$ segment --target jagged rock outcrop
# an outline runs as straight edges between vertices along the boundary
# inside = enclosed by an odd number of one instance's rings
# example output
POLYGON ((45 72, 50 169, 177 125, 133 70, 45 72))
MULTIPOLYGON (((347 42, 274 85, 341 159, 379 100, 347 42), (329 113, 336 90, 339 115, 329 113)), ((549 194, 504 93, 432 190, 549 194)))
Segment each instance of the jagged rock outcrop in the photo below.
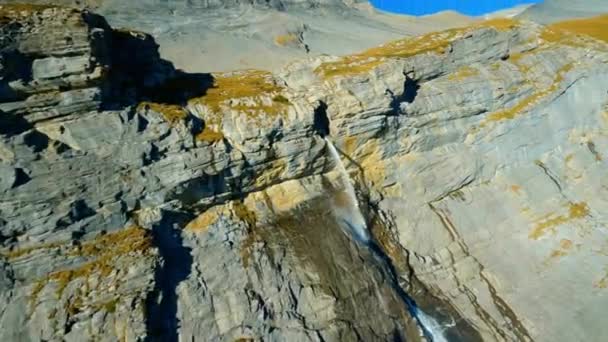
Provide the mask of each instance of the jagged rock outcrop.
POLYGON ((288 90, 268 73, 260 72, 215 76, 216 89, 209 86, 210 75, 187 75, 173 70, 157 56, 156 45, 145 34, 111 30, 100 17, 72 10, 31 6, 4 6, 0 8, 7 39, 2 48, 3 73, 2 112, 2 189, 0 212, 2 227, 1 336, 2 340, 175 340, 177 336, 227 340, 252 337, 278 340, 371 339, 418 336, 416 325, 408 314, 391 275, 380 263, 368 264, 365 260, 374 260, 368 249, 355 244, 340 232, 338 219, 304 207, 328 196, 322 184, 333 182, 324 175, 334 165, 325 152, 314 104, 288 90), (289 189, 288 180, 308 179, 312 185, 302 188, 301 200, 290 211, 287 203, 267 201, 267 215, 244 200, 248 193, 289 189), (317 242, 315 232, 299 232, 301 225, 293 219, 297 208, 305 219, 318 225, 317 233, 337 244, 320 256, 308 249, 317 242), (241 111, 224 109, 225 96, 252 95, 264 90, 263 96, 231 103, 241 111), (242 108, 252 107, 252 113, 242 116, 242 108), (270 228, 284 225, 285 234, 270 228), (217 211, 218 222, 207 217, 217 211), (215 235, 201 236, 208 228, 215 235), (377 298, 386 304, 378 306, 377 298))
MULTIPOLYGON (((361 183, 379 192, 371 198, 380 210, 392 217, 386 247, 404 278, 421 284, 454 307, 479 330, 484 340, 537 341, 601 340, 607 333, 596 314, 606 303, 606 226, 607 190, 603 175, 606 164, 601 151, 606 149, 607 59, 605 42, 571 34, 563 28, 583 31, 593 23, 601 24, 603 20, 585 21, 545 28, 528 24, 505 21, 487 22, 482 28, 428 35, 415 40, 392 43, 356 56, 293 64, 282 76, 291 85, 326 103, 332 133, 361 183), (570 298, 567 311, 562 308, 564 297, 570 298)), ((588 30, 597 37, 605 38, 599 31, 588 30)))
POLYGON ((214 74, 186 74, 160 58, 154 40, 144 33, 111 29, 100 16, 64 8, 23 6, 1 6, 0 66, 0 340, 199 340, 348 341, 425 340, 410 300, 445 326, 445 337, 455 341, 596 341, 607 334, 600 315, 606 306, 608 185, 605 181, 608 116, 608 45, 603 41, 570 33, 561 26, 543 27, 527 22, 501 20, 394 42, 348 57, 321 57, 291 64, 278 74, 252 70, 214 74), (356 184, 360 205, 352 206, 345 180, 328 151, 326 138, 333 140, 356 184), (352 210, 362 210, 373 240, 360 241, 349 233, 352 210))

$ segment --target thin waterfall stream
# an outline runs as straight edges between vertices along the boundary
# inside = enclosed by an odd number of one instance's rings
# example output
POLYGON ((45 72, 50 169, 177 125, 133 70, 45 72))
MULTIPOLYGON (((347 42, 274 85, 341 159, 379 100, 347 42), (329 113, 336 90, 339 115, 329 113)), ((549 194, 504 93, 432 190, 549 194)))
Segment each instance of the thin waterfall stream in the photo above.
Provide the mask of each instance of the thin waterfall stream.
MULTIPOLYGON (((348 219, 342 219, 349 229, 355 239, 369 247, 377 254, 382 253, 382 250, 371 240, 367 229, 367 225, 359 206, 359 203, 350 177, 343 163, 337 150, 331 141, 326 136, 325 140, 330 153, 335 162, 345 189, 350 209, 348 219)), ((449 342, 443 333, 444 329, 441 324, 421 310, 409 296, 403 292, 402 295, 410 313, 412 314, 421 328, 426 338, 433 342, 449 342)), ((383 262, 387 262, 387 255, 376 255, 383 262)))

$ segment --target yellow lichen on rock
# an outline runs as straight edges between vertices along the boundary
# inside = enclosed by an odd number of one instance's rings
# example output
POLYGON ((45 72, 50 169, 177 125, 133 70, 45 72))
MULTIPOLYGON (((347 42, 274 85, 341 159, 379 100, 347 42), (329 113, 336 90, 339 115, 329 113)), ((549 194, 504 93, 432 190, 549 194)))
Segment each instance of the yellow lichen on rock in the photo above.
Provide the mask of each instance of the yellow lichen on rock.
POLYGON ((217 206, 211 208, 207 210, 192 221, 186 225, 185 230, 197 233, 203 233, 207 231, 211 225, 217 222, 224 211, 223 207, 217 206))
POLYGON ((196 140, 199 141, 206 142, 212 144, 216 142, 221 141, 224 139, 224 134, 220 131, 212 128, 206 124, 206 125, 202 131, 196 135, 196 140))
POLYGON ((351 135, 346 137, 345 137, 342 144, 343 152, 344 153, 349 157, 351 157, 355 152, 358 145, 358 141, 356 136, 351 135))
POLYGON ((487 126, 491 122, 495 122, 513 119, 527 110, 533 105, 544 98, 557 90, 561 85, 564 79, 564 75, 573 69, 573 64, 570 63, 560 68, 556 73, 556 77, 550 86, 546 88, 536 92, 509 108, 497 111, 489 115, 485 120, 481 122, 480 126, 483 127, 487 126))
POLYGON ((118 260, 122 257, 132 253, 136 255, 144 255, 150 253, 153 245, 151 234, 146 230, 137 226, 131 226, 119 231, 101 235, 94 240, 88 241, 76 246, 70 246, 70 250, 65 255, 69 257, 90 258, 92 259, 78 267, 53 272, 41 279, 34 286, 30 297, 32 304, 36 301, 38 295, 47 284, 51 283, 55 284, 57 297, 61 297, 66 287, 73 281, 77 279, 85 279, 91 276, 96 275, 103 277, 108 277, 113 271, 124 271, 125 266, 118 260))
POLYGON ((607 266, 605 273, 605 275, 593 286, 600 289, 607 289, 608 287, 608 268, 607 266))
POLYGON ((451 81, 459 81, 472 77, 479 75, 479 70, 471 67, 469 66, 464 66, 460 68, 456 71, 457 72, 451 73, 447 78, 451 81))
POLYGON ((207 89, 205 95, 189 100, 188 105, 202 105, 207 107, 211 111, 215 113, 220 113, 223 107, 241 110, 253 116, 261 110, 268 115, 277 115, 284 112, 286 106, 285 101, 277 101, 273 99, 285 99, 277 97, 283 92, 283 87, 279 86, 269 72, 257 70, 247 70, 243 71, 214 75, 214 80, 213 87, 207 89), (265 96, 271 99, 271 103, 264 103, 261 98, 265 96), (251 100, 251 107, 237 100, 251 100))
POLYGON ((280 35, 276 36, 274 40, 277 45, 281 46, 285 46, 298 42, 299 38, 296 34, 292 33, 287 33, 289 34, 280 35))
POLYGON ((37 251, 47 250, 51 249, 60 248, 68 243, 67 241, 62 241, 64 242, 60 242, 46 243, 37 245, 25 248, 21 248, 10 250, 0 252, 0 255, 4 256, 9 260, 13 260, 33 253, 37 251))
POLYGON ((353 75, 364 73, 374 69, 384 63, 387 59, 398 58, 405 58, 424 53, 442 53, 456 35, 462 31, 462 29, 454 29, 444 31, 431 33, 417 37, 398 40, 376 47, 355 55, 344 57, 337 61, 324 63, 315 69, 315 72, 325 78, 330 78, 338 76, 353 75))
POLYGON ((165 120, 170 124, 174 124, 185 119, 188 114, 186 110, 182 107, 178 105, 167 104, 150 102, 141 102, 137 108, 138 111, 151 110, 162 115, 165 120))
POLYGON ((222 125, 224 120, 225 110, 234 110, 244 114, 249 119, 257 120, 262 117, 271 118, 287 113, 291 103, 282 93, 284 88, 280 86, 269 72, 257 70, 246 70, 235 72, 218 74, 214 75, 213 86, 207 90, 203 96, 193 98, 188 101, 188 106, 201 106, 207 109, 203 114, 204 128, 196 137, 197 140, 209 143, 214 143, 225 139, 222 130, 222 125))
POLYGON ((493 28, 499 31, 509 31, 518 27, 521 23, 519 20, 511 18, 496 18, 492 19, 486 20, 472 26, 475 27, 484 27, 493 28))
POLYGON ((229 207, 233 215, 234 219, 247 225, 247 231, 248 235, 242 243, 240 253, 242 263, 245 268, 249 267, 251 255, 253 251, 254 245, 259 239, 256 228, 258 219, 257 214, 241 201, 232 201, 229 207))
POLYGON ((562 21, 549 25, 545 31, 543 38, 549 41, 560 41, 564 36, 564 32, 574 33, 580 35, 586 35, 605 42, 608 42, 608 14, 590 18, 562 21))
POLYGON ((568 207, 568 214, 562 215, 549 214, 539 220, 536 224, 534 229, 530 232, 529 237, 531 239, 537 240, 544 236, 548 231, 555 232, 557 226, 559 226, 574 220, 583 218, 589 215, 589 209, 587 203, 583 202, 577 203, 570 203, 568 207))
POLYGON ((38 12, 53 8, 61 8, 60 6, 56 5, 35 4, 19 3, 13 4, 0 4, 0 15, 13 14, 22 14, 29 15, 33 12, 38 12))
POLYGON ((250 227, 254 227, 257 223, 257 216, 255 212, 250 209, 247 205, 240 201, 233 201, 231 208, 233 213, 239 221, 246 223, 250 227))
POLYGON ((390 42, 354 55, 343 57, 337 61, 323 63, 315 69, 315 73, 325 78, 332 78, 338 76, 342 76, 355 75, 368 72, 383 64, 387 59, 398 59, 411 57, 420 54, 430 53, 439 54, 444 53, 446 49, 457 37, 475 29, 486 28, 492 28, 499 31, 506 31, 514 28, 519 25, 519 21, 512 19, 496 19, 484 21, 472 26, 445 30, 426 34, 416 37, 402 39, 390 42))
POLYGON ((298 180, 293 180, 284 182, 266 189, 262 193, 253 194, 254 198, 260 201, 264 200, 275 215, 279 215, 290 212, 310 198, 311 194, 306 189, 298 180))
POLYGON ((550 259, 555 259, 563 257, 568 255, 568 254, 573 247, 574 245, 572 241, 567 239, 562 239, 560 242, 559 248, 552 251, 550 255, 550 259))
POLYGON ((521 194, 522 187, 518 185, 511 185, 510 188, 511 191, 516 194, 519 195, 521 194))

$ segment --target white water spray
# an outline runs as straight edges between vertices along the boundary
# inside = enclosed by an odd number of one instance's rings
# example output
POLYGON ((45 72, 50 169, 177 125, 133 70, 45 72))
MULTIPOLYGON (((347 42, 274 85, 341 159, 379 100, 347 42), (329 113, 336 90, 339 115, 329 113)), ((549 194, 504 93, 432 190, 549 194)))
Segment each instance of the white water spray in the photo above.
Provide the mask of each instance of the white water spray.
MULTIPOLYGON (((325 138, 329 151, 337 166, 345 189, 349 209, 347 215, 339 212, 337 213, 339 217, 343 217, 343 221, 358 240, 367 244, 370 239, 368 234, 365 220, 360 210, 354 187, 352 184, 351 179, 343 163, 337 150, 331 141, 327 138, 325 138)), ((421 310, 409 299, 408 304, 412 313, 416 318, 424 333, 433 342, 448 342, 442 331, 446 329, 432 317, 428 315, 421 310)))
POLYGON ((329 151, 337 166, 340 173, 341 181, 343 182, 348 202, 349 212, 347 216, 343 218, 344 222, 355 236, 356 237, 363 242, 369 242, 369 237, 365 220, 360 210, 358 201, 355 192, 354 186, 352 185, 350 177, 342 161, 338 152, 333 144, 329 139, 325 138, 329 151))
POLYGON ((444 336, 443 331, 445 330, 440 323, 436 321, 433 317, 429 316, 418 308, 416 308, 416 315, 420 324, 425 331, 426 334, 430 335, 432 342, 448 342, 447 338, 444 336))

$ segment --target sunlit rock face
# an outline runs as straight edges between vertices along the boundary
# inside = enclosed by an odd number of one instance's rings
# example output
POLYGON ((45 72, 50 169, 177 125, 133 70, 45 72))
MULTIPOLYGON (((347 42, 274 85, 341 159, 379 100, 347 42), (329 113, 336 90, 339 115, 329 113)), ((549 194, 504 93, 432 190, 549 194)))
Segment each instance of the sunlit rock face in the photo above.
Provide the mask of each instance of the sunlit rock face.
POLYGON ((1 341, 67 340, 197 340, 347 341, 428 340, 429 325, 448 341, 597 341, 608 335, 602 314, 608 304, 608 186, 606 182, 608 135, 608 47, 600 33, 578 29, 603 23, 603 19, 544 27, 528 22, 498 20, 394 42, 348 57, 319 57, 292 63, 275 74, 257 70, 209 74, 184 73, 159 56, 157 43, 146 33, 112 29, 101 16, 63 8, 15 5, 0 7, 0 307, 1 341), (364 227, 365 239, 357 238, 352 227, 364 227))
MULTIPOLYGON (((164 57, 172 61, 177 68, 191 72, 228 71, 236 69, 259 69, 275 71, 292 61, 318 55, 342 55, 354 53, 395 39, 447 28, 466 25, 475 20, 462 15, 451 15, 418 18, 376 11, 369 2, 355 0, 131 0, 28 0, 36 4, 71 6, 89 9, 103 15, 114 28, 127 28, 149 33, 155 38, 164 57)), ((3 0, 2 3, 22 3, 22 0, 3 0)))
POLYGON ((599 0, 546 0, 534 5, 525 11, 521 16, 523 18, 532 20, 543 23, 551 23, 563 20, 577 18, 591 17, 607 13, 608 11, 608 5, 605 1, 599 0))

